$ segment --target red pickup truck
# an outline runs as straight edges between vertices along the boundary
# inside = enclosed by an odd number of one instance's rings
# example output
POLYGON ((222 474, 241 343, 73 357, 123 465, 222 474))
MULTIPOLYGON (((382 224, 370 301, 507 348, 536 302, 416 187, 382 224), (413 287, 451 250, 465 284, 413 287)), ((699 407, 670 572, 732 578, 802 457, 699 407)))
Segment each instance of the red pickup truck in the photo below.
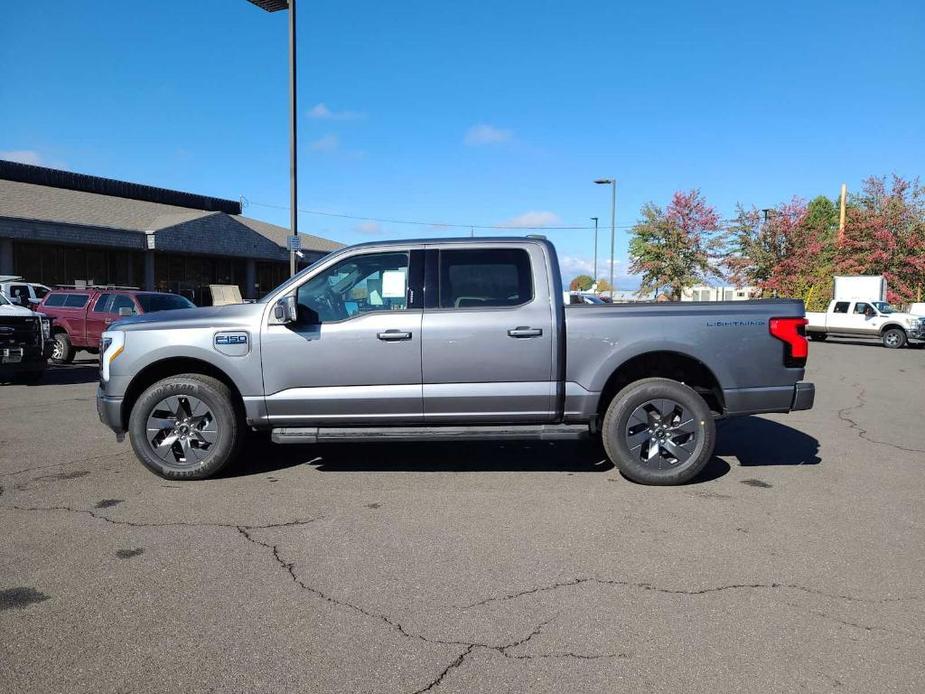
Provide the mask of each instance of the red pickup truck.
POLYGON ((175 294, 123 289, 89 288, 85 289, 54 289, 46 295, 37 310, 53 319, 52 335, 54 342, 51 359, 55 364, 71 363, 77 350, 82 349, 97 353, 102 334, 112 322, 122 317, 173 309, 195 308, 194 304, 184 297, 175 294))

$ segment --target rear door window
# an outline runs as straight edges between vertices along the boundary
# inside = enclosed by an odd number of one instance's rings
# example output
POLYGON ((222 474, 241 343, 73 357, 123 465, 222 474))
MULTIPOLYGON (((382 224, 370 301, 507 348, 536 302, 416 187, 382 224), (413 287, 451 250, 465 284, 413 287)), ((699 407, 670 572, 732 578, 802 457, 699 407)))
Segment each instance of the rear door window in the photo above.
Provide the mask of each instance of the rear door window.
POLYGON ((99 312, 109 312, 109 308, 112 302, 113 296, 114 295, 105 293, 99 296, 94 306, 94 311, 99 312))
POLYGON ((86 294, 66 294, 63 306, 66 308, 81 308, 85 307, 90 296, 86 294))
POLYGON ((64 305, 65 300, 66 296, 63 294, 51 294, 45 301, 44 305, 50 307, 60 307, 64 305))
POLYGON ((528 253, 522 249, 480 249, 440 250, 440 273, 439 306, 443 308, 474 308, 511 307, 524 304, 533 299, 533 284, 528 253))
POLYGON ((130 309, 133 315, 137 313, 136 307, 130 296, 117 294, 113 296, 109 311, 111 313, 119 314, 120 309, 126 308, 130 309))
POLYGON ((836 302, 833 311, 835 313, 841 313, 845 314, 848 313, 849 302, 836 302))

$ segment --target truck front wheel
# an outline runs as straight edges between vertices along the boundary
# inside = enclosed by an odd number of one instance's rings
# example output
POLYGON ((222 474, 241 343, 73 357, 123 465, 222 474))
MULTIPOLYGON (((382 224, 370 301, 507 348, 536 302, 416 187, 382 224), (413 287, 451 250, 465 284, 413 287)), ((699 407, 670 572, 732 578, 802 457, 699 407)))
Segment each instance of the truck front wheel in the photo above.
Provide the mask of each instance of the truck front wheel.
POLYGON ((51 357, 52 362, 56 364, 68 364, 73 362, 75 352, 66 332, 59 332, 54 335, 54 342, 51 357))
POLYGON ((183 374, 166 378, 151 385, 136 401, 131 411, 128 428, 133 449, 140 461, 153 472, 167 479, 178 480, 205 479, 223 468, 237 455, 242 439, 242 426, 234 406, 229 388, 222 381, 200 374, 183 374))
POLYGON ((882 338, 883 347, 894 349, 903 347, 907 341, 905 332, 899 328, 891 328, 884 331, 882 338))
POLYGON ((684 384, 666 378, 648 378, 631 383, 618 393, 608 406, 602 426, 602 437, 605 450, 610 459, 626 477, 638 483, 654 485, 676 485, 688 482, 702 470, 712 456, 715 444, 715 424, 708 405, 698 393, 684 384))

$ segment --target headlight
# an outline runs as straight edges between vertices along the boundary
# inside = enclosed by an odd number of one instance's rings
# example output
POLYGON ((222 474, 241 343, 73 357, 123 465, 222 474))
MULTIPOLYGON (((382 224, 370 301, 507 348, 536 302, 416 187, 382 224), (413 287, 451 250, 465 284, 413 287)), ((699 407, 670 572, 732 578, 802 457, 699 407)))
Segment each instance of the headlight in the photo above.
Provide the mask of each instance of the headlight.
POLYGON ((107 331, 102 334, 100 347, 101 373, 101 378, 104 382, 109 380, 110 374, 110 364, 123 352, 125 341, 125 333, 121 331, 107 331))
POLYGON ((40 317, 42 334, 43 340, 48 340, 51 336, 51 321, 44 315, 40 317))

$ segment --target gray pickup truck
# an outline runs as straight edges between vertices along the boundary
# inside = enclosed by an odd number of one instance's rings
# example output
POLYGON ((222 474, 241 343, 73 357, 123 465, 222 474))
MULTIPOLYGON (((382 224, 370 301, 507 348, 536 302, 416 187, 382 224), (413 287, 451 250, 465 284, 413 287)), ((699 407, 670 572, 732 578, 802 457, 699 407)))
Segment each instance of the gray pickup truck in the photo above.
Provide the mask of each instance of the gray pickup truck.
POLYGON ((269 431, 275 443, 359 441, 502 439, 565 439, 600 435, 609 458, 629 479, 648 484, 680 484, 695 477, 713 455, 716 417, 811 409, 815 386, 802 382, 807 355, 803 302, 790 300, 734 302, 564 306, 556 249, 544 238, 514 238, 401 241, 357 245, 334 252, 279 286, 258 303, 162 312, 119 321, 103 334, 97 407, 101 420, 121 437, 127 431, 138 459, 154 472, 169 479, 200 479, 214 474, 235 457, 247 428, 269 431))

